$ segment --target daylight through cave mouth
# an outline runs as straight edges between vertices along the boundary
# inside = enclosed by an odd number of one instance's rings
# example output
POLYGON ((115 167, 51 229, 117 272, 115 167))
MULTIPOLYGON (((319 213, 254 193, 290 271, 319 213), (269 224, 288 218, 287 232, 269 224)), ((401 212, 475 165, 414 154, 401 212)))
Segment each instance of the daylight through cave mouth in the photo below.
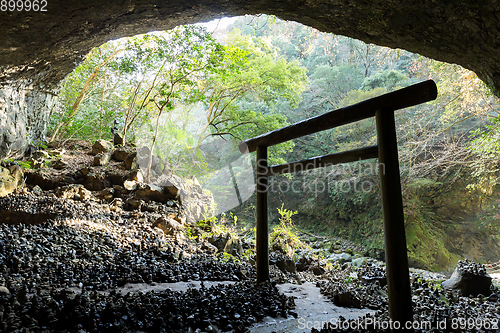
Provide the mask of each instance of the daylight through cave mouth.
MULTIPOLYGON (((488 187, 483 178, 451 177, 454 171, 461 175, 462 161, 482 149, 479 141, 467 135, 476 130, 483 131, 494 113, 497 100, 475 74, 457 65, 443 63, 402 50, 368 44, 346 37, 322 32, 295 22, 288 22, 263 16, 237 18, 220 33, 211 34, 210 29, 218 24, 206 24, 208 32, 198 25, 177 28, 168 32, 155 32, 113 41, 93 50, 82 64, 63 81, 59 103, 54 110, 49 132, 54 139, 79 138, 92 141, 103 138, 113 142, 113 132, 136 146, 138 164, 144 178, 154 182, 169 174, 191 178, 214 196, 217 206, 214 215, 239 215, 238 219, 251 223, 254 208, 251 204, 255 189, 254 168, 250 157, 240 155, 237 145, 241 140, 352 104, 431 78, 439 84, 438 101, 399 112, 396 119, 400 141, 400 160, 406 201, 405 214, 410 222, 407 229, 411 264, 416 267, 444 269, 451 266, 464 252, 492 260, 496 255, 487 254, 493 243, 476 252, 464 238, 468 230, 481 230, 481 238, 488 238, 488 230, 494 222, 494 211, 484 211, 478 202, 456 217, 460 207, 444 199, 434 200, 432 195, 438 195, 440 188, 455 186, 460 196, 474 197, 469 190, 488 187), (455 225, 461 220, 471 221, 471 225, 462 227, 463 233, 452 233, 459 246, 451 245, 445 231, 447 218, 455 225), (187 67, 192 75, 180 84, 171 84, 168 75, 184 75, 187 67), (182 54, 175 63, 169 50, 182 54), (84 91, 89 78, 93 80, 88 91, 84 91), (429 244, 424 252, 417 244, 429 244), (477 223, 478 216, 488 217, 477 223), (207 66, 198 71, 196 66, 207 66)), ((379 249, 383 248, 378 183, 378 170, 374 162, 369 161, 270 179, 271 207, 297 207, 298 220, 308 228, 334 233, 379 249), (350 227, 354 221, 359 227, 350 227)), ((271 157, 272 164, 358 148, 376 143, 373 118, 359 124, 346 126, 272 148, 271 157)), ((272 208, 269 220, 279 224, 281 214, 272 208)))

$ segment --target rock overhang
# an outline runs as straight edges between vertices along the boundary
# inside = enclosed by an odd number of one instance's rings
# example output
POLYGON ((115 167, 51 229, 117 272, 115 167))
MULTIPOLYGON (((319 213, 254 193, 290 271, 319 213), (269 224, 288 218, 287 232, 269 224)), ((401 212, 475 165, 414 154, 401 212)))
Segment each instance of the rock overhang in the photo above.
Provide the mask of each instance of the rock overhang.
POLYGON ((93 0, 83 2, 74 0, 68 1, 53 0, 47 2, 46 12, 4 11, 0 13, 0 82, 4 83, 20 77, 29 77, 47 87, 53 87, 68 73, 73 69, 90 49, 112 39, 156 30, 169 29, 178 25, 206 21, 219 17, 261 13, 273 14, 283 19, 296 21, 316 28, 322 31, 331 32, 386 46, 406 49, 435 59, 459 64, 474 71, 497 91, 500 86, 500 61, 498 60, 500 48, 500 4, 496 1, 459 0, 455 1, 423 0, 397 1, 333 0, 285 1, 265 0, 253 1, 237 0, 151 1, 113 0, 104 2, 93 0))
POLYGON ((91 49, 110 40, 156 30, 170 29, 178 25, 208 21, 216 18, 249 14, 272 14, 282 19, 296 21, 324 31, 355 38, 371 43, 415 52, 434 59, 459 64, 477 73, 498 95, 500 90, 500 3, 494 0, 483 1, 467 0, 409 0, 404 2, 383 0, 259 0, 255 1, 239 0, 195 0, 185 1, 175 0, 165 1, 159 0, 137 1, 132 0, 88 1, 37 0, 47 2, 46 11, 10 11, 0 10, 0 133, 0 157, 19 155, 27 145, 43 139, 58 85, 64 77, 74 69, 91 49))

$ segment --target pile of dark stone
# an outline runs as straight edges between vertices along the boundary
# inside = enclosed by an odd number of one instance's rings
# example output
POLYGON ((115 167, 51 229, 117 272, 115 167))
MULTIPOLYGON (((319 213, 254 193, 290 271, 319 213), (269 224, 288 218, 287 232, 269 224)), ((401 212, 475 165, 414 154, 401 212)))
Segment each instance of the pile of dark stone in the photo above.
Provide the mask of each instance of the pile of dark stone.
POLYGON ((344 264, 342 268, 326 275, 330 279, 326 280, 319 280, 316 285, 320 288, 320 292, 329 298, 335 305, 343 307, 366 308, 376 310, 383 308, 388 305, 387 288, 379 282, 385 280, 385 272, 382 267, 373 265, 370 263, 360 268, 357 273, 357 281, 353 271, 350 265, 344 264))
POLYGON ((491 283, 492 279, 487 272, 485 266, 465 259, 459 261, 451 277, 442 283, 443 288, 461 291, 462 296, 489 296, 491 293, 491 283))
POLYGON ((75 293, 65 289, 46 292, 38 290, 31 295, 26 289, 20 289, 13 292, 0 293, 0 331, 5 332, 21 332, 21 328, 28 332, 195 332, 216 332, 234 330, 234 332, 247 332, 245 328, 269 315, 275 317, 279 315, 286 317, 294 305, 293 299, 279 293, 276 287, 270 283, 257 284, 240 282, 232 285, 217 285, 209 288, 189 289, 184 292, 173 291, 168 289, 160 292, 140 292, 124 294, 113 291, 108 294, 92 292, 75 293))
POLYGON ((216 281, 227 280, 238 281, 253 278, 255 271, 251 266, 228 261, 222 262, 212 255, 210 248, 201 243, 176 242, 174 237, 167 238, 163 232, 149 223, 147 217, 137 218, 137 214, 122 211, 118 212, 98 210, 98 206, 65 199, 19 195, 14 195, 0 199, 0 208, 7 216, 6 209, 12 208, 15 202, 19 214, 24 207, 28 217, 51 213, 58 216, 40 224, 0 224, 0 285, 27 285, 31 290, 37 286, 56 288, 73 287, 96 290, 103 290, 132 283, 171 282, 194 280, 207 280, 216 281))
POLYGON ((154 225, 160 215, 164 218, 173 211, 147 212, 109 209, 110 205, 91 200, 62 199, 43 191, 37 195, 30 193, 13 194, 0 199, 0 209, 13 222, 0 224, 0 331, 16 332, 22 329, 31 332, 75 331, 102 332, 218 332, 225 329, 243 333, 246 327, 266 316, 286 316, 294 306, 293 299, 280 294, 272 283, 255 285, 255 268, 244 260, 229 259, 225 256, 214 256, 215 246, 203 240, 196 241, 167 235, 154 225), (237 283, 178 292, 167 290, 156 292, 121 294, 118 288, 127 284, 144 283, 153 284, 182 281, 233 281, 237 283))
MULTIPOLYGON (((454 277, 449 279, 455 282, 455 287, 446 288, 438 281, 427 280, 418 274, 411 274, 411 282, 414 324, 420 327, 415 332, 498 332, 500 324, 499 290, 491 284, 491 280, 476 281, 476 289, 484 290, 482 294, 463 294, 463 286, 470 282, 468 278, 461 280, 454 277)), ((372 309, 376 311, 353 321, 341 318, 333 324, 325 324, 321 330, 312 329, 312 333, 349 332, 389 332, 388 326, 391 321, 389 315, 387 286, 381 286, 380 281, 384 276, 382 267, 376 266, 364 266, 358 272, 358 280, 348 284, 346 281, 331 279, 320 284, 321 291, 339 305, 372 309)), ((459 262, 455 271, 461 272, 460 276, 487 276, 486 270, 483 265, 470 261, 465 260, 459 262)), ((441 283, 446 286, 446 281, 441 283)))

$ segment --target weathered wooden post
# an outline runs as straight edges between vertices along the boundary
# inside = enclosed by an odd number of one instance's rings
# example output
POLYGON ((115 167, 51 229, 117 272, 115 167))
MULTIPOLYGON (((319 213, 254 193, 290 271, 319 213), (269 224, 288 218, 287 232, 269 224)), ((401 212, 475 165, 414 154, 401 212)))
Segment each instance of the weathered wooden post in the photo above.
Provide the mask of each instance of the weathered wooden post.
POLYGON ((375 114, 378 140, 379 168, 381 183, 383 215, 384 225, 386 265, 389 299, 389 309, 390 317, 393 323, 398 322, 392 327, 399 328, 395 325, 401 325, 401 330, 405 328, 405 324, 413 320, 410 282, 405 233, 403 206, 401 191, 400 176, 395 123, 393 110, 378 109, 375 114))
POLYGON ((269 279, 268 237, 268 205, 267 201, 268 181, 267 171, 268 173, 267 146, 258 145, 256 151, 256 158, 257 162, 256 173, 256 240, 256 255, 257 277, 257 282, 259 283, 269 279))

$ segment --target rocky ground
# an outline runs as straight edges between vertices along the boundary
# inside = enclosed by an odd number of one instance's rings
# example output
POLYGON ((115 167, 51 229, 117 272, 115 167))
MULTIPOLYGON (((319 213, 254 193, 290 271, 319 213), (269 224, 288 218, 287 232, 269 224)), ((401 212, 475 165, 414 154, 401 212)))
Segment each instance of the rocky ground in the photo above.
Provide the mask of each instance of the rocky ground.
MULTIPOLYGON (((44 152, 31 152, 31 166, 50 166, 20 173, 16 162, 4 162, 4 170, 11 185, 3 188, 10 193, 0 198, 0 300, 0 332, 218 332, 222 331, 247 332, 249 326, 269 317, 292 318, 298 322, 295 332, 387 331, 388 315, 388 300, 384 266, 381 252, 366 250, 347 241, 302 234, 301 238, 307 246, 296 251, 294 260, 282 253, 273 252, 270 257, 272 282, 256 285, 252 243, 210 223, 195 223, 206 210, 211 197, 195 181, 176 178, 162 179, 161 170, 155 172, 156 185, 145 185, 136 167, 141 157, 130 150, 106 148, 99 152, 80 142, 75 150, 67 145, 44 152), (361 320, 333 314, 328 326, 321 320, 302 321, 301 312, 295 310, 295 299, 279 291, 277 284, 301 284, 316 285, 324 296, 341 308, 367 309, 361 320), (160 285, 182 281, 207 281, 198 287, 180 291, 160 285), (232 281, 208 286, 208 281, 232 281), (360 320, 372 326, 359 326, 360 320)), ((442 285, 445 275, 412 269, 411 281, 416 323, 430 323, 428 327, 416 331, 437 332, 496 332, 500 315, 497 289, 488 278, 483 266, 464 261, 458 267, 454 279, 442 285), (470 289, 472 275, 472 285, 481 285, 483 289, 470 289)), ((309 305, 301 300, 303 309, 309 305)))

